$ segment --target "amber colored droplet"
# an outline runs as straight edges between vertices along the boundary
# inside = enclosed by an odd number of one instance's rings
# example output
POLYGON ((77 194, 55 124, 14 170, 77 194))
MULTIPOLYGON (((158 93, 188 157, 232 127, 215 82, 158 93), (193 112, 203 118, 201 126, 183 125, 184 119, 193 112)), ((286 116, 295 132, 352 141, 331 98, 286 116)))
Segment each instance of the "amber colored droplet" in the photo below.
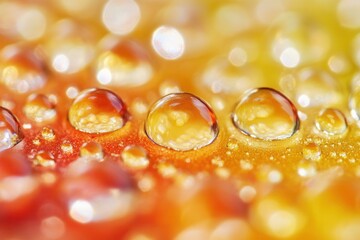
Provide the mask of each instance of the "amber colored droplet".
POLYGON ((108 90, 92 88, 81 92, 74 101, 69 110, 68 118, 72 126, 81 132, 92 133, 105 133, 117 130, 123 127, 127 119, 127 112, 126 107, 122 100, 114 93, 108 90))
POLYGON ((21 130, 20 125, 15 116, 8 110, 6 108, 0 107, 0 151, 2 151, 10 148, 14 146, 20 142, 23 138, 23 134, 21 130))
POLYGON ((50 122, 54 120, 56 116, 55 104, 46 96, 42 94, 33 94, 28 97, 28 98, 23 110, 27 118, 38 123, 50 122))
POLYGON ((43 127, 41 131, 41 135, 44 140, 48 141, 52 141, 54 140, 56 136, 54 130, 51 128, 47 127, 43 127))
POLYGON ((305 145, 302 152, 303 152, 303 154, 304 158, 308 160, 315 161, 319 160, 321 157, 321 150, 319 146, 315 143, 309 143, 305 145))
POLYGON ((316 116, 315 125, 316 127, 319 131, 328 135, 340 135, 346 132, 348 124, 344 115, 340 110, 336 109, 329 108, 321 111, 317 117, 316 116))
POLYGON ((6 86, 10 89, 18 93, 25 93, 36 90, 41 88, 45 85, 46 81, 46 76, 44 64, 42 60, 30 49, 25 48, 16 46, 8 46, 2 50, 1 56, 0 73, 0 82, 6 86))
POLYGON ((50 153, 45 151, 41 151, 37 153, 35 157, 34 164, 37 165, 44 167, 50 168, 54 168, 56 167, 56 163, 54 159, 54 156, 50 153))
POLYGON ((201 148, 213 142, 217 136, 219 131, 215 114, 207 104, 192 94, 186 93, 174 93, 166 96, 157 101, 152 107, 147 117, 145 124, 145 130, 148 137, 158 145, 180 151, 186 151, 201 148))
POLYGON ((84 143, 80 148, 80 156, 83 157, 89 158, 100 159, 102 160, 104 155, 102 147, 99 143, 95 142, 86 142, 88 143, 84 143))
POLYGON ((131 146, 133 145, 125 147, 125 148, 121 154, 121 157, 125 165, 130 168, 136 170, 140 170, 144 169, 149 166, 149 161, 146 150, 143 148, 139 146, 131 146))
POLYGON ((299 129, 300 121, 297 114, 297 110, 290 100, 286 98, 283 94, 273 89, 267 88, 260 88, 249 91, 245 94, 240 102, 238 103, 233 112, 232 117, 233 122, 238 129, 245 134, 255 138, 266 140, 277 140, 289 138, 299 129))
POLYGON ((150 62, 149 56, 141 46, 134 42, 128 41, 121 41, 114 46, 109 50, 100 55, 97 61, 97 78, 98 82, 104 85, 123 87, 133 87, 145 84, 153 78, 153 68, 150 62))
POLYGON ((61 147, 62 152, 66 154, 71 154, 73 151, 73 147, 70 141, 66 140, 62 142, 61 147))

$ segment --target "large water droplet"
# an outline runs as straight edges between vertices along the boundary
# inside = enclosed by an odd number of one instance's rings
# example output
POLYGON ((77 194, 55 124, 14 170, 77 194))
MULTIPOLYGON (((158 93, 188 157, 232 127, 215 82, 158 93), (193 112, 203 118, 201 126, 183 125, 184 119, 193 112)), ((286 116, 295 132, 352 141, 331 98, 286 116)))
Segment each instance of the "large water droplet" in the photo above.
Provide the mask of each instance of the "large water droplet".
POLYGON ((103 85, 106 85, 122 87, 133 87, 145 84, 153 78, 153 68, 150 63, 150 59, 146 51, 141 46, 134 42, 128 41, 121 41, 109 50, 100 55, 97 61, 97 81, 103 85))
POLYGON ((36 55, 33 50, 22 47, 16 46, 8 46, 2 50, 1 54, 0 75, 0 82, 7 86, 10 89, 16 92, 21 93, 25 93, 39 89, 45 85, 46 81, 46 76, 44 68, 44 64, 40 58, 36 55))
POLYGON ((299 128, 300 123, 295 106, 284 95, 277 91, 269 88, 259 88, 250 91, 245 94, 240 102, 236 106, 232 115, 233 122, 240 131, 252 137, 267 140, 277 140, 291 137, 299 128))
POLYGON ((0 107, 0 151, 2 151, 10 148, 14 146, 18 143, 23 139, 23 135, 19 123, 13 114, 8 110, 2 107, 0 107))
POLYGON ((321 111, 317 117, 316 116, 315 125, 316 127, 319 131, 328 135, 340 135, 346 132, 347 128, 347 123, 346 119, 344 115, 340 110, 336 109, 329 108, 321 111))
POLYGON ((146 133, 150 139, 159 145, 179 151, 184 151, 201 148, 213 142, 218 134, 218 127, 215 115, 211 108, 204 102, 192 94, 186 93, 174 93, 166 96, 157 101, 152 107, 148 115, 145 125, 145 129, 146 133))
POLYGON ((114 93, 108 90, 94 88, 86 90, 80 93, 74 101, 70 108, 68 116, 71 125, 80 131, 88 133, 105 133, 117 130, 123 127, 127 119, 127 113, 125 105, 121 99, 114 93))
POLYGON ((46 122, 50 122, 54 120, 56 116, 55 104, 46 96, 41 94, 33 94, 28 97, 28 98, 23 110, 27 118, 33 121, 40 123, 46 122))

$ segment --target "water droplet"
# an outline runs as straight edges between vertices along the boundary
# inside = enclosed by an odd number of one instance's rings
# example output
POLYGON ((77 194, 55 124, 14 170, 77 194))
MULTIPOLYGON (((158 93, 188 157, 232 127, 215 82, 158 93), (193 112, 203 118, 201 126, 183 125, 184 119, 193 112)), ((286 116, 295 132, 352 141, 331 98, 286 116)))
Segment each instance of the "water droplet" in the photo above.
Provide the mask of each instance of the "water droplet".
POLYGON ((105 133, 117 130, 123 127, 127 119, 127 113, 125 105, 119 97, 111 91, 102 89, 89 89, 80 93, 74 101, 69 110, 68 117, 70 122, 73 127, 82 132, 91 133, 105 133))
POLYGON ((0 75, 0 82, 5 85, 10 89, 18 93, 25 93, 36 90, 41 88, 45 85, 46 81, 46 76, 44 68, 44 64, 42 60, 30 49, 20 47, 11 45, 3 49, 1 54, 0 75))
POLYGON ((121 154, 121 157, 125 165, 130 168, 136 170, 142 170, 148 167, 149 163, 149 161, 146 150, 143 148, 139 146, 134 146, 133 145, 125 147, 121 154))
POLYGON ((305 159, 314 161, 318 161, 321 157, 321 150, 319 146, 315 143, 309 143, 305 145, 302 152, 305 159))
POLYGON ((43 127, 41 131, 41 135, 44 140, 48 141, 52 141, 54 140, 56 136, 54 130, 51 128, 47 127, 43 127))
POLYGON ((175 60, 181 57, 183 54, 185 50, 185 41, 181 33, 175 28, 168 26, 161 26, 155 30, 152 36, 152 45, 157 54, 163 58, 167 60, 175 60))
POLYGON ((86 142, 88 143, 84 143, 80 148, 80 156, 83 157, 92 159, 103 160, 104 155, 102 147, 99 143, 95 142, 86 142))
POLYGON ((23 136, 22 132, 20 128, 20 125, 15 116, 8 110, 2 107, 0 107, 0 151, 3 151, 12 147, 19 143, 23 138, 23 136))
POLYGON ((346 132, 347 128, 347 123, 346 119, 344 115, 340 110, 331 108, 327 108, 327 109, 322 110, 316 118, 315 123, 316 128, 321 132, 331 136, 334 135, 340 135, 346 132))
POLYGON ((317 169, 315 164, 314 163, 314 162, 302 160, 303 161, 300 161, 298 165, 297 172, 300 177, 307 178, 315 176, 317 173, 317 169))
POLYGON ((157 167, 159 174, 165 178, 170 178, 174 177, 177 173, 177 169, 171 164, 161 162, 157 167))
POLYGON ((360 17, 358 13, 359 13, 360 9, 360 3, 356 0, 342 0, 338 2, 337 11, 338 18, 342 26, 355 29, 360 27, 360 17))
POLYGON ((338 81, 331 75, 326 71, 309 68, 305 68, 298 71, 293 74, 284 75, 281 79, 280 84, 285 93, 289 95, 299 106, 303 108, 324 107, 329 107, 341 105, 344 101, 343 97, 343 93, 340 86, 338 81))
POLYGON ((252 137, 267 140, 278 140, 291 137, 299 128, 300 123, 295 106, 284 95, 277 91, 269 88, 259 88, 247 92, 236 106, 232 115, 232 119, 236 127, 243 133, 252 137))
POLYGON ((56 163, 54 159, 54 157, 51 153, 44 151, 39 151, 36 155, 35 157, 34 164, 37 165, 44 167, 53 169, 54 168, 56 167, 56 163))
POLYGON ((61 149, 63 153, 68 154, 74 153, 73 152, 73 147, 70 141, 66 140, 64 140, 61 145, 61 149))
POLYGON ((132 41, 119 41, 110 50, 106 51, 100 55, 97 61, 97 73, 96 77, 98 82, 103 85, 107 85, 121 87, 134 87, 143 85, 147 83, 152 79, 154 72, 153 67, 151 64, 150 58, 148 54, 142 46, 132 41))
POLYGON ((192 94, 186 93, 175 93, 166 96, 157 101, 152 107, 145 122, 145 130, 148 137, 158 145, 180 151, 186 151, 201 148, 213 142, 218 134, 218 127, 215 115, 211 108, 204 102, 192 94))
POLYGON ((33 94, 28 97, 28 98, 23 110, 27 118, 31 120, 39 123, 50 122, 54 120, 56 116, 55 104, 53 104, 47 96, 40 94, 33 94))

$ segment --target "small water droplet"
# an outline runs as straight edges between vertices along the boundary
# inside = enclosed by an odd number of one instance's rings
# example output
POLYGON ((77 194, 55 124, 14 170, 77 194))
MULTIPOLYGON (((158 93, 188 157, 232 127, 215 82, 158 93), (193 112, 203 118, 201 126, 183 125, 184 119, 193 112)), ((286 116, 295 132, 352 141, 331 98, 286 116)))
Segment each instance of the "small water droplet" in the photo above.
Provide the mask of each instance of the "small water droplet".
POLYGON ((201 148, 213 142, 218 134, 218 127, 215 115, 211 108, 204 102, 192 94, 186 93, 175 93, 166 96, 157 101, 152 107, 145 122, 145 130, 148 137, 158 145, 180 151, 186 151, 201 148))
POLYGON ((18 93, 27 93, 39 89, 43 87, 47 81, 43 62, 32 50, 23 48, 16 46, 9 46, 3 49, 1 56, 0 73, 0 82, 5 85, 10 89, 18 93))
POLYGON ((41 131, 41 135, 44 140, 48 141, 52 141, 54 140, 56 136, 54 130, 51 128, 47 127, 43 127, 41 131))
POLYGON ((142 170, 148 167, 149 163, 150 163, 147 154, 146 150, 143 147, 130 145, 130 146, 125 147, 121 154, 121 157, 125 165, 130 168, 136 170, 142 170))
POLYGON ((99 143, 95 142, 86 142, 88 143, 84 143, 80 148, 80 156, 83 157, 91 159, 103 160, 104 155, 102 147, 99 143))
POLYGON ((121 41, 114 46, 109 50, 100 55, 97 61, 97 80, 100 84, 121 87, 134 87, 143 85, 147 83, 152 79, 154 72, 152 65, 150 63, 150 58, 147 53, 142 47, 142 46, 134 42, 128 41, 121 41))
POLYGON ((212 159, 211 162, 214 166, 216 166, 220 168, 224 166, 224 161, 220 158, 222 157, 216 157, 212 159))
POLYGON ((73 147, 70 141, 66 140, 64 140, 61 145, 61 149, 63 153, 68 154, 74 153, 73 152, 73 147))
POLYGON ((54 120, 56 116, 55 104, 46 96, 41 94, 33 94, 28 97, 28 98, 23 110, 27 118, 38 123, 50 122, 54 120))
POLYGON ((54 159, 54 157, 51 153, 44 151, 39 151, 36 155, 35 157, 34 164, 37 165, 44 167, 53 169, 54 168, 56 167, 56 163, 54 159))
POLYGON ((15 116, 8 110, 2 107, 0 107, 0 151, 3 151, 12 147, 19 143, 23 138, 23 134, 21 130, 20 125, 15 116))
POLYGON ((165 178, 170 178, 174 177, 177 173, 177 169, 171 164, 162 162, 163 163, 159 163, 159 165, 157 167, 159 174, 165 178))
POLYGON ((319 146, 315 143, 309 143, 305 145, 302 152, 305 159, 314 161, 318 161, 321 157, 321 150, 319 146))
POLYGON ((89 89, 80 93, 74 101, 69 110, 68 118, 72 126, 81 132, 92 133, 105 133, 117 130, 123 127, 127 119, 127 111, 124 103, 118 96, 109 90, 99 89, 89 89))
POLYGON ((331 136, 334 135, 340 135, 346 132, 348 124, 344 115, 340 110, 331 108, 327 108, 327 109, 322 110, 316 118, 315 123, 316 128, 321 132, 331 136))
POLYGON ((255 138, 266 140, 278 140, 291 137, 299 128, 300 123, 295 106, 284 95, 277 91, 269 88, 260 88, 249 91, 245 94, 240 102, 236 106, 232 115, 233 122, 238 129, 245 134, 255 138))

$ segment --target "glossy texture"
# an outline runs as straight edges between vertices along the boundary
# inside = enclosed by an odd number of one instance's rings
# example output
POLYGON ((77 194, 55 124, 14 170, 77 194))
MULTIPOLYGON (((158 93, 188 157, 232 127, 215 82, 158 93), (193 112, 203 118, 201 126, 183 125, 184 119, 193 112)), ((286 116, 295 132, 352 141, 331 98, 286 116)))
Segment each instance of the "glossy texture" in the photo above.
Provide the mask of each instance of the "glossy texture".
POLYGON ((167 95, 159 100, 152 106, 148 114, 145 124, 145 130, 148 137, 158 145, 180 151, 185 151, 199 149, 213 142, 217 136, 219 131, 215 115, 209 106, 204 102, 192 94, 186 93, 175 93, 167 95))
POLYGON ((71 125, 80 131, 90 133, 105 133, 117 130, 123 127, 127 120, 127 112, 126 107, 122 100, 117 95, 110 91, 102 89, 89 89, 80 93, 73 102, 69 110, 68 117, 71 125))
POLYGON ((291 137, 299 128, 300 123, 295 106, 291 103, 292 102, 279 92, 273 89, 265 88, 258 88, 260 89, 255 89, 248 92, 244 95, 233 111, 232 118, 234 124, 241 132, 252 137, 264 140, 279 140, 291 137))

